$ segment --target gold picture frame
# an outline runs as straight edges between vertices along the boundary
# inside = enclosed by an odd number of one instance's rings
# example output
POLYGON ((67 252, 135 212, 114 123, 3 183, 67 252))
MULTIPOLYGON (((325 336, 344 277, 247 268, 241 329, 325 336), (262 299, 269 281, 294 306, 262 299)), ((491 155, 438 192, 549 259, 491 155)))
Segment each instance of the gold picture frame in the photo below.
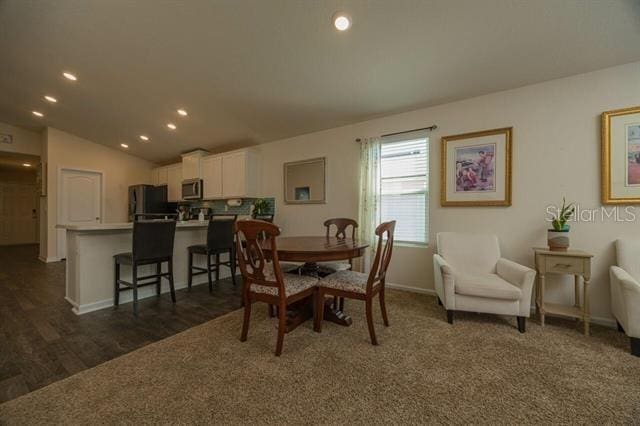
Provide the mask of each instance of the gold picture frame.
POLYGON ((638 173, 640 169, 640 157, 633 155, 630 145, 634 144, 634 149, 640 148, 640 135, 636 135, 635 142, 631 138, 629 127, 636 127, 636 133, 640 133, 640 106, 620 109, 603 112, 601 116, 601 189, 602 203, 618 205, 627 204, 640 204, 640 177, 638 173))
POLYGON ((512 195, 512 143, 513 127, 500 128, 442 137, 441 142, 441 206, 450 207, 473 207, 510 206, 512 195), (485 157, 489 157, 488 164, 485 157))

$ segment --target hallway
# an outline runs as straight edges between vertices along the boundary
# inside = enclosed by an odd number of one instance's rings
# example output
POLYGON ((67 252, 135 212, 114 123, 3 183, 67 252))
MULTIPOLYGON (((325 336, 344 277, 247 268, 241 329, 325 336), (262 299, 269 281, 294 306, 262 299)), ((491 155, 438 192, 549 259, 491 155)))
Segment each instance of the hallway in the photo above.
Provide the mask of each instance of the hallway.
POLYGON ((151 297, 140 301, 140 314, 138 318, 133 317, 130 304, 123 304, 116 310, 109 308, 79 316, 72 313, 70 304, 65 301, 65 262, 44 264, 37 259, 38 245, 0 247, 0 403, 7 401, 134 350, 235 310, 240 306, 240 285, 234 288, 229 279, 221 280, 211 295, 206 285, 197 285, 189 292, 185 289, 176 291, 177 303, 173 307, 168 294, 158 298, 151 297))

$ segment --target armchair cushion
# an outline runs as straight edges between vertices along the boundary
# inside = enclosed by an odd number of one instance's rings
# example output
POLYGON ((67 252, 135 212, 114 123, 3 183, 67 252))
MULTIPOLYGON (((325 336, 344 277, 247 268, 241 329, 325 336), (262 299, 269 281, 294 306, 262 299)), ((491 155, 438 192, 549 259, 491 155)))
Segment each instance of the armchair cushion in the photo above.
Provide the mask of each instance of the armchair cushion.
POLYGON ((437 234, 437 251, 451 266, 453 270, 464 271, 471 274, 495 274, 497 261, 501 258, 498 240, 495 235, 471 234, 458 233, 454 232, 441 232, 437 234))
POLYGON ((496 274, 472 274, 474 275, 454 273, 455 293, 468 296, 472 296, 508 300, 519 300, 522 294, 520 288, 508 282, 496 274))

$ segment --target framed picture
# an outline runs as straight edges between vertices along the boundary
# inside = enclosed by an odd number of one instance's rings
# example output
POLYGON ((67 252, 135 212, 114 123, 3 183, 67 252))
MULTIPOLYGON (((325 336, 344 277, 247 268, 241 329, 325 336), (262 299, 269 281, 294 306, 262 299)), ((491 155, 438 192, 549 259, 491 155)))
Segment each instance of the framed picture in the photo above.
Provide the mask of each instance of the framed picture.
POLYGON ((633 107, 624 109, 602 112, 602 203, 607 204, 640 204, 640 107, 633 107))
POLYGON ((441 206, 511 206, 511 164, 512 142, 512 127, 442 137, 441 150, 441 206))

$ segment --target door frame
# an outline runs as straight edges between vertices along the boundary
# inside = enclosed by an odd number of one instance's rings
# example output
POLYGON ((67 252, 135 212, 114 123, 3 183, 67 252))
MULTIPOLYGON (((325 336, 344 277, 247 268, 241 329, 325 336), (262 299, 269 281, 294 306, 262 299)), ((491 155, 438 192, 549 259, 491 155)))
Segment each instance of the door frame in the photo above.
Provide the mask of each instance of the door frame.
MULTIPOLYGON (((101 182, 100 187, 101 194, 100 197, 100 219, 99 224, 103 223, 106 205, 105 203, 106 199, 105 194, 106 184, 105 186, 106 176, 105 172, 101 170, 87 169, 74 167, 58 166, 57 173, 57 190, 56 203, 57 225, 61 224, 61 215, 62 205, 61 201, 62 189, 62 174, 66 171, 71 172, 88 173, 100 175, 101 182)), ((65 258, 60 256, 58 242, 58 230, 56 227, 56 256, 57 260, 61 260, 65 258)))

